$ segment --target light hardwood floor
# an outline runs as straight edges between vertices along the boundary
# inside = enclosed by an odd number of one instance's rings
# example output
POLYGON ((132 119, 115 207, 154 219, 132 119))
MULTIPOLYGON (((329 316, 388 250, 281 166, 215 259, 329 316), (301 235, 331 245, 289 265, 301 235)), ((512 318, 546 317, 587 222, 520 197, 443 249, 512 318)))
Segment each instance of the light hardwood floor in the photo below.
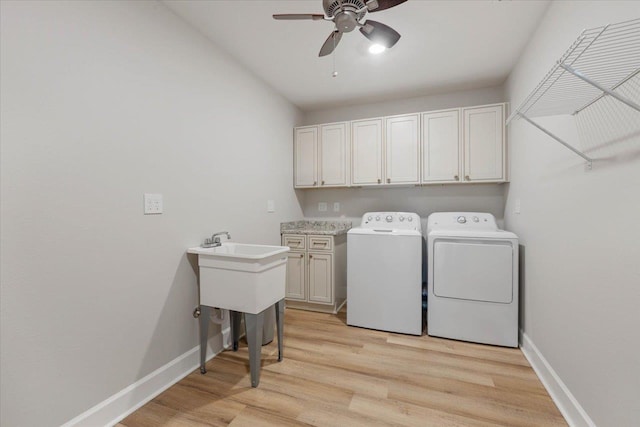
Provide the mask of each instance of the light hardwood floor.
POLYGON ((519 350, 440 339, 427 336, 415 337, 346 326, 345 312, 334 315, 287 309, 285 316, 284 360, 278 364, 276 341, 262 348, 263 366, 259 388, 250 387, 247 346, 241 341, 239 352, 225 351, 207 363, 207 375, 202 375, 196 370, 121 422, 118 427, 167 426, 277 426, 300 425, 329 426, 379 426, 388 425, 415 426, 563 426, 567 425, 544 388, 519 350))

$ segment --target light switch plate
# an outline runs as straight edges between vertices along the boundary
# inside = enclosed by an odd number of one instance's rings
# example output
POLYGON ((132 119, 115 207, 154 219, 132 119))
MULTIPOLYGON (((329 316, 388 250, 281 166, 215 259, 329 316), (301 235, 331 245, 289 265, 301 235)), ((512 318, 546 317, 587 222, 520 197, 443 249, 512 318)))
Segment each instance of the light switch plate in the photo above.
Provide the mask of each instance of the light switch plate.
POLYGON ((162 194, 156 193, 144 193, 144 215, 163 214, 163 198, 162 194))
POLYGON ((521 212, 521 202, 519 198, 518 197, 515 201, 514 212, 516 214, 520 214, 521 212))
POLYGON ((327 203, 325 202, 319 202, 318 205, 318 211, 321 212, 326 212, 327 210, 327 203))
POLYGON ((339 212, 340 210, 340 203, 338 202, 334 202, 333 207, 333 211, 335 212, 339 212))
POLYGON ((267 203, 267 211, 268 213, 272 213, 275 212, 275 201, 273 200, 268 200, 267 203))

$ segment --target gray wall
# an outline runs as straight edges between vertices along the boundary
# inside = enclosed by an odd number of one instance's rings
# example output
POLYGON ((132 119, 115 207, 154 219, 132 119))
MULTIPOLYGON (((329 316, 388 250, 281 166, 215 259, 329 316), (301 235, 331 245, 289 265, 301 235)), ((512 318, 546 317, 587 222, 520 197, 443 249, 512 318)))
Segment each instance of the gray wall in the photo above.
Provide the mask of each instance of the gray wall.
MULTIPOLYGON (((596 107, 599 112, 589 112, 591 126, 598 131, 587 132, 587 140, 577 141, 579 128, 564 116, 540 121, 597 159, 591 172, 585 172, 583 160, 523 121, 515 121, 509 128, 511 163, 511 183, 506 187, 505 221, 508 228, 518 234, 525 249, 523 276, 523 330, 595 423, 601 426, 638 426, 640 394, 640 345, 638 338, 640 295, 640 223, 638 216, 640 209, 640 115, 612 100, 607 100, 596 107), (516 199, 521 201, 521 214, 514 214, 516 199)), ((507 82, 508 99, 514 109, 537 84, 583 29, 640 17, 640 2, 553 2, 507 82)), ((636 102, 640 102, 640 82, 636 81, 636 102)))
POLYGON ((197 345, 197 324, 190 314, 197 303, 195 266, 186 258, 184 251, 215 231, 228 230, 236 241, 270 244, 279 243, 279 222, 302 218, 300 205, 292 187, 292 127, 301 120, 299 111, 169 11, 162 3, 138 1, 62 2, 1 2, 1 253, 1 426, 46 426, 62 424, 197 345), (143 216, 143 192, 163 193, 165 214, 157 216, 143 216), (276 213, 266 213, 267 198, 276 201, 276 213))
MULTIPOLYGON (((503 217, 504 201, 502 184, 482 184, 480 185, 439 185, 419 187, 384 188, 366 188, 322 189, 301 190, 304 213, 307 218, 321 218, 340 217, 350 219, 356 224, 364 213, 370 211, 398 211, 417 212, 424 221, 430 213, 440 211, 475 211, 490 212, 500 219, 503 217), (318 202, 328 202, 328 212, 318 212, 318 202), (340 213, 333 212, 333 202, 340 202, 340 213)), ((503 87, 488 88, 432 95, 377 103, 346 106, 339 108, 307 112, 301 124, 309 125, 417 112, 504 102, 503 87)))

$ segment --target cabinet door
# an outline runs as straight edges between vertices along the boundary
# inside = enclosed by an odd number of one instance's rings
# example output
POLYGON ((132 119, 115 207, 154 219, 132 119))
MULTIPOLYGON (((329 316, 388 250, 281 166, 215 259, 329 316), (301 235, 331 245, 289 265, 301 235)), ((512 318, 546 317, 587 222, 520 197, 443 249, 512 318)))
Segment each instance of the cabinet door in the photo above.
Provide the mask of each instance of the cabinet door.
POLYGON ((317 126, 296 128, 294 135, 294 155, 295 159, 294 168, 294 187, 298 188, 313 187, 317 185, 318 176, 317 171, 317 152, 318 130, 317 126))
POLYGON ((319 169, 320 175, 320 186, 348 186, 348 180, 347 168, 348 164, 348 140, 347 123, 335 123, 337 124, 324 125, 320 126, 320 148, 319 153, 320 159, 320 165, 319 169))
POLYGON ((289 252, 287 256, 286 291, 286 299, 306 300, 305 284, 306 272, 305 254, 301 252, 289 252))
POLYGON ((353 185, 379 185, 382 181, 382 119, 372 119, 352 122, 352 179, 351 181, 353 185))
POLYGON ((503 105, 489 106, 463 109, 464 121, 464 161, 465 181, 503 181, 505 176, 504 145, 504 112, 503 105))
POLYGON ((415 114, 411 115, 391 117, 385 119, 386 131, 386 184, 419 184, 420 162, 419 125, 419 116, 415 114))
POLYGON ((452 110, 422 114, 422 183, 439 182, 458 182, 460 178, 460 171, 461 161, 460 156, 461 150, 460 127, 460 110, 452 110))
POLYGON ((309 302, 332 303, 333 299, 332 291, 333 285, 333 277, 332 254, 327 254, 309 253, 309 294, 308 298, 309 302))

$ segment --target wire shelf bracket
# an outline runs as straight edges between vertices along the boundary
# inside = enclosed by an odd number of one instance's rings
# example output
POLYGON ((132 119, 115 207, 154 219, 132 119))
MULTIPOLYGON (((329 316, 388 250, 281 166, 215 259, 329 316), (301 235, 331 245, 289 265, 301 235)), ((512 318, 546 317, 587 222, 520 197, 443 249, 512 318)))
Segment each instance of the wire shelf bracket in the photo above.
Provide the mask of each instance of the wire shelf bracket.
POLYGON ((565 114, 576 115, 586 108, 604 97, 609 96, 615 99, 640 113, 640 104, 614 91, 620 86, 640 72, 640 18, 632 20, 586 30, 585 29, 536 87, 513 112, 506 121, 507 127, 514 118, 523 119, 588 162, 586 169, 591 169, 593 159, 571 145, 536 122, 531 118, 565 114))

